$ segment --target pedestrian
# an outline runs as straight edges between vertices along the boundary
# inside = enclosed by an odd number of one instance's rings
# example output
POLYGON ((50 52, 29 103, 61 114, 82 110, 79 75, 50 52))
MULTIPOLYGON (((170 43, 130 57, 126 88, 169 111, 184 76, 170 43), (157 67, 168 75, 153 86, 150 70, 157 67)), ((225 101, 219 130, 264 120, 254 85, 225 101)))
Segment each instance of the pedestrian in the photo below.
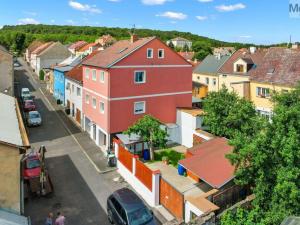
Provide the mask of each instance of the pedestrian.
POLYGON ((45 225, 53 225, 53 214, 54 213, 50 212, 47 217, 46 220, 45 225))
POLYGON ((59 211, 57 214, 57 217, 55 221, 55 225, 64 225, 65 223, 65 218, 59 211))

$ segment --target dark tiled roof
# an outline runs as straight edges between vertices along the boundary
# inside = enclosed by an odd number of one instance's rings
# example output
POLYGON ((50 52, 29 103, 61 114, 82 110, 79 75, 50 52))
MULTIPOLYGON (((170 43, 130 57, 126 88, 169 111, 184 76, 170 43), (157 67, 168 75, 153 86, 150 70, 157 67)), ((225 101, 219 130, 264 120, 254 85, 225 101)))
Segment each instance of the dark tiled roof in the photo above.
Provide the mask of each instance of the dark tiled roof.
POLYGON ((230 57, 231 56, 225 55, 221 56, 219 60, 215 55, 208 55, 194 70, 193 72, 195 73, 204 74, 216 74, 220 68, 230 57))
POLYGON ((219 70, 218 72, 220 73, 229 74, 235 74, 233 65, 237 60, 241 58, 242 59, 247 63, 251 64, 255 64, 257 66, 261 63, 263 58, 266 53, 266 50, 264 49, 260 49, 255 52, 256 53, 251 54, 249 50, 244 48, 242 49, 240 49, 233 53, 229 59, 225 62, 219 70))
POLYGON ((185 159, 178 161, 182 166, 191 172, 209 185, 214 188, 220 188, 234 178, 234 174, 235 168, 225 156, 233 151, 233 147, 229 145, 227 139, 218 137, 203 143, 192 148, 187 151, 193 155, 185 159))
POLYGON ((154 37, 150 37, 146 38, 142 38, 132 43, 131 44, 130 40, 125 40, 119 41, 104 50, 100 51, 93 57, 87 60, 83 63, 84 65, 95 66, 104 68, 108 67, 114 63, 132 52, 141 47, 152 40, 156 38, 154 37))
POLYGON ((251 71, 250 76, 250 80, 263 83, 269 83, 286 86, 291 86, 291 87, 295 86, 300 79, 300 52, 298 49, 276 48, 270 48, 263 59, 261 64, 254 70, 251 71))

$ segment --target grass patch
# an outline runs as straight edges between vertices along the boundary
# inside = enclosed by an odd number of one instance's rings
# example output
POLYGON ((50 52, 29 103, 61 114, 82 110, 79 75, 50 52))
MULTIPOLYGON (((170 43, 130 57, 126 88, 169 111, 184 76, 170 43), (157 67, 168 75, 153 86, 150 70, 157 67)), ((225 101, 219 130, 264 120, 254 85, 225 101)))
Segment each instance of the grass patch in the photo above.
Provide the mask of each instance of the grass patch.
POLYGON ((154 160, 157 161, 162 161, 162 158, 166 156, 169 160, 169 164, 170 164, 177 168, 178 162, 180 160, 184 158, 184 154, 182 153, 177 152, 172 149, 164 149, 166 150, 156 151, 154 153, 154 160))

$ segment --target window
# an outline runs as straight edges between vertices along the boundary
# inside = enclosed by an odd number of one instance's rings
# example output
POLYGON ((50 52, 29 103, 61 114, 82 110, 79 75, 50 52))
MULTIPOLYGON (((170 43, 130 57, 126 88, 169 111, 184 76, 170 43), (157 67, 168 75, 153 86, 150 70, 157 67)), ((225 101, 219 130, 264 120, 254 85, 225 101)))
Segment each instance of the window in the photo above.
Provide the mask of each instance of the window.
POLYGON ((73 83, 72 86, 72 93, 74 93, 74 88, 75 88, 73 83))
POLYGON ((89 104, 89 96, 90 95, 86 94, 85 99, 86 103, 89 104))
POLYGON ((210 78, 206 77, 206 82, 207 86, 209 83, 209 79, 210 78))
POLYGON ((85 78, 88 79, 89 79, 89 76, 90 70, 91 69, 87 68, 85 70, 85 78))
POLYGON ((216 78, 213 78, 213 85, 216 86, 216 78))
POLYGON ((200 76, 197 76, 197 79, 200 80, 200 76))
POLYGON ((67 81, 66 90, 70 90, 70 83, 68 82, 67 81))
POLYGON ((236 72, 244 72, 244 65, 238 64, 236 66, 236 72))
POLYGON ((77 89, 77 96, 81 96, 81 90, 78 86, 77 89))
POLYGON ((95 81, 97 80, 96 70, 94 68, 92 71, 92 80, 95 81))
POLYGON ((147 58, 153 58, 153 49, 149 48, 147 50, 147 58))
POLYGON ((104 106, 104 102, 100 102, 100 106, 99 109, 100 107, 100 112, 103 113, 104 113, 104 109, 105 111, 104 106))
POLYGON ((134 114, 141 114, 145 113, 145 102, 135 102, 134 105, 134 114))
POLYGON ((158 49, 158 58, 162 59, 163 57, 164 59, 164 49, 158 49))
POLYGON ((134 74, 134 82, 137 83, 145 83, 146 81, 146 76, 145 71, 135 71, 134 74))
POLYGON ((105 72, 104 71, 100 71, 100 82, 104 83, 104 78, 105 80, 104 75, 105 77, 105 72))
POLYGON ((92 100, 92 106, 95 110, 96 108, 96 103, 97 105, 96 98, 93 97, 92 100))
POLYGON ((268 88, 257 87, 256 90, 256 96, 264 98, 270 97, 270 89, 268 88))

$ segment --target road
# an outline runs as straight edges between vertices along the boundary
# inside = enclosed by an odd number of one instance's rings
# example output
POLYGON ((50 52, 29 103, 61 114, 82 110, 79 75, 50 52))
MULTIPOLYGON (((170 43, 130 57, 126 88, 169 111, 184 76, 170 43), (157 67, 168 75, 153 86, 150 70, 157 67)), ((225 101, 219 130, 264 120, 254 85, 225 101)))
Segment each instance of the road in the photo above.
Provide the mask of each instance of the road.
POLYGON ((73 125, 67 117, 60 111, 55 109, 55 105, 51 104, 51 99, 37 79, 37 75, 33 73, 22 59, 18 59, 22 66, 16 68, 15 74, 16 78, 19 83, 18 88, 28 87, 34 95, 38 111, 40 112, 43 120, 42 126, 33 128, 29 128, 29 138, 33 148, 38 149, 41 145, 45 145, 47 150, 46 157, 46 164, 50 174, 55 190, 51 197, 31 198, 25 202, 25 215, 31 217, 32 225, 40 225, 44 223, 46 217, 49 212, 57 213, 59 211, 63 213, 67 219, 67 224, 78 225, 86 225, 90 224, 97 225, 105 225, 109 224, 107 220, 106 211, 106 200, 110 193, 122 187, 127 186, 127 184, 113 181, 114 178, 119 177, 118 173, 114 171, 102 174, 86 153, 82 145, 85 140, 83 135, 80 129, 73 125))

